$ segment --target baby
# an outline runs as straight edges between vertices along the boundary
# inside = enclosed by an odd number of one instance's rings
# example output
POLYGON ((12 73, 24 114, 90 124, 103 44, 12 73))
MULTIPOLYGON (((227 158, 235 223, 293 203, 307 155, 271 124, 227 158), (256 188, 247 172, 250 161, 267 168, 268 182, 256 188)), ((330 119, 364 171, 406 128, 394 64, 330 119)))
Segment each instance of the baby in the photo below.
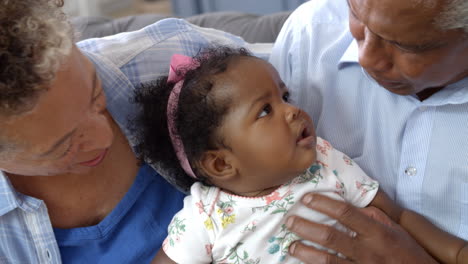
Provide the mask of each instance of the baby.
POLYGON ((325 140, 316 137, 311 119, 305 112, 291 104, 287 88, 274 68, 267 62, 253 56, 243 49, 233 49, 226 46, 206 49, 194 58, 177 55, 173 56, 169 75, 137 89, 135 100, 142 108, 141 115, 134 121, 137 132, 137 152, 143 159, 157 161, 165 171, 170 171, 178 185, 190 189, 191 195, 184 199, 184 208, 175 215, 168 229, 168 235, 153 263, 300 263, 288 254, 289 245, 300 238, 285 227, 285 221, 289 215, 299 215, 311 220, 340 228, 352 236, 353 232, 346 229, 335 220, 306 208, 297 202, 305 193, 313 191, 350 203, 357 207, 376 206, 405 228, 424 223, 432 227, 416 235, 419 241, 431 240, 441 232, 417 214, 399 208, 382 192, 378 190, 378 183, 367 176, 349 157, 335 149, 325 140))

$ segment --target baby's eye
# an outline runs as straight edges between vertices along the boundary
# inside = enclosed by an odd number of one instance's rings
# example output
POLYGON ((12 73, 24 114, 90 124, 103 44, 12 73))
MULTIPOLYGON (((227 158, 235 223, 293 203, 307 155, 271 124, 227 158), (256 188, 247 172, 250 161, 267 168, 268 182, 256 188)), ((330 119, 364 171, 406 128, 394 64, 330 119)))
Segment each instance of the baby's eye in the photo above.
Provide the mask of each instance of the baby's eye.
POLYGON ((290 100, 290 93, 289 92, 285 92, 282 97, 285 102, 289 102, 290 100))
POLYGON ((270 112, 271 114, 271 106, 270 104, 266 104, 263 108, 258 117, 259 118, 261 118, 269 114, 270 112))

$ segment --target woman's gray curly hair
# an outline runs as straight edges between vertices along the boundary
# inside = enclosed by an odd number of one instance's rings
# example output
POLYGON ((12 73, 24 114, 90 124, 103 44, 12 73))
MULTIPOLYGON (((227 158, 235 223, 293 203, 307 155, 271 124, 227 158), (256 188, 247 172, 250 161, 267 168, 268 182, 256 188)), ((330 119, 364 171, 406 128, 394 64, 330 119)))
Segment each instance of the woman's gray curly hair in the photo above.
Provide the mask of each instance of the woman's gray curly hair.
POLYGON ((1 0, 0 16, 0 115, 6 115, 17 114, 30 109, 35 105, 36 100, 41 92, 45 90, 55 77, 57 72, 71 51, 73 43, 73 30, 61 8, 63 1, 51 0, 1 0))

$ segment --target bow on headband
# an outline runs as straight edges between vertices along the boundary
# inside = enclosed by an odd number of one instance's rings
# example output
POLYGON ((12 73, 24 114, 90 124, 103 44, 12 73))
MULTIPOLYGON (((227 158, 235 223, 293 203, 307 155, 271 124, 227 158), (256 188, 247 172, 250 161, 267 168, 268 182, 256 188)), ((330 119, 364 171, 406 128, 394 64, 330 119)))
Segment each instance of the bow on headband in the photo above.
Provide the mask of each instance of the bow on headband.
POLYGON ((182 141, 175 125, 175 115, 177 112, 180 92, 184 82, 186 72, 196 68, 199 66, 198 62, 187 56, 179 54, 174 54, 171 59, 169 74, 167 82, 174 82, 175 84, 169 96, 167 108, 167 120, 169 133, 174 150, 181 166, 187 174, 193 178, 197 178, 192 169, 185 153, 182 141))

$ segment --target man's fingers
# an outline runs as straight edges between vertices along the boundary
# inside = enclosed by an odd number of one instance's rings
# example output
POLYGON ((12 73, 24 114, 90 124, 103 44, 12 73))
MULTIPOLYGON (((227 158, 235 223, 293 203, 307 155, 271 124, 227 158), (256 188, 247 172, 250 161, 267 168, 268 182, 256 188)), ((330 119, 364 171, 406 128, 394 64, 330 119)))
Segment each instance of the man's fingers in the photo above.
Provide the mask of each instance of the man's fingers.
POLYGON ((286 224, 289 230, 290 230, 305 240, 311 241, 330 249, 337 251, 343 254, 352 259, 354 258, 354 253, 356 253, 354 249, 354 240, 351 234, 342 232, 336 229, 335 227, 323 224, 316 223, 296 216, 290 216, 287 221, 286 224))
POLYGON ((298 241, 290 245, 289 250, 289 254, 294 257, 302 261, 303 263, 308 264, 348 264, 352 263, 350 260, 331 254, 326 251, 319 250, 312 246, 308 246, 298 241))
POLYGON ((348 203, 332 199, 328 197, 322 195, 309 193, 304 196, 302 200, 303 204, 310 208, 318 211, 331 217, 335 219, 348 228, 356 232, 360 235, 364 235, 365 236, 373 232, 373 228, 372 227, 376 225, 376 222, 366 215, 362 213, 359 209, 348 203))
POLYGON ((377 208, 372 206, 367 207, 358 209, 361 211, 361 212, 380 223, 381 223, 390 228, 402 230, 402 228, 398 225, 384 213, 384 212, 377 208))

